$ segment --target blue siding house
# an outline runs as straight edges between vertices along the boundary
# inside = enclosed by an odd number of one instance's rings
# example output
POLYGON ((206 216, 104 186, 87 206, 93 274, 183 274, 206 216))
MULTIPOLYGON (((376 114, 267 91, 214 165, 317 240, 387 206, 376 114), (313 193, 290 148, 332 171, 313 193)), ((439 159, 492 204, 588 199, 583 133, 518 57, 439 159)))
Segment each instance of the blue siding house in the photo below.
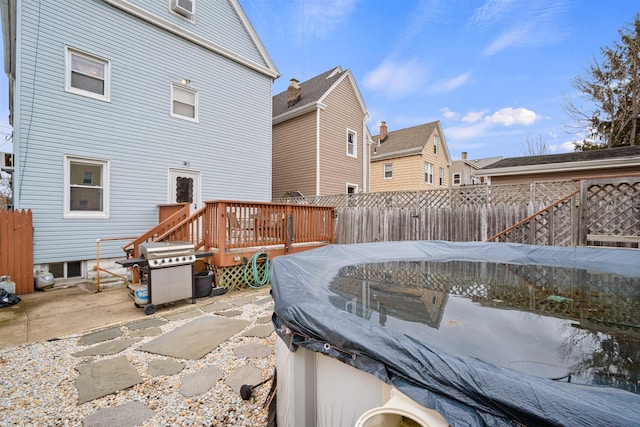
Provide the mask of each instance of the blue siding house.
MULTIPOLYGON (((9 103, 15 155, 14 207, 33 210, 35 268, 55 269, 61 277, 88 277, 96 252, 96 239, 137 236, 157 224, 158 204, 190 201, 194 210, 207 200, 271 201, 271 133, 272 83, 280 75, 237 0, 1 0, 5 71, 9 78, 9 103)), ((100 258, 123 258, 122 241, 101 245, 100 258)))

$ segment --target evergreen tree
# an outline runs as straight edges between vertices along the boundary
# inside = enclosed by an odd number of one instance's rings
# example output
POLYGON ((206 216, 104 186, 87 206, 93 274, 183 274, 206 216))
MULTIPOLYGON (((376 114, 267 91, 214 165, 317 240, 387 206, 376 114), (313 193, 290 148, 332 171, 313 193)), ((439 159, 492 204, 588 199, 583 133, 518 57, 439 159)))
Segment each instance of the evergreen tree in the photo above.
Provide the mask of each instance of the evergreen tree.
POLYGON ((601 59, 595 58, 586 71, 586 77, 575 77, 573 84, 590 106, 594 108, 590 111, 585 111, 569 99, 565 107, 566 111, 578 125, 590 129, 590 139, 576 145, 576 150, 607 148, 640 144, 640 136, 637 128, 640 105, 640 14, 637 14, 632 23, 619 30, 620 40, 611 47, 600 48, 601 59))

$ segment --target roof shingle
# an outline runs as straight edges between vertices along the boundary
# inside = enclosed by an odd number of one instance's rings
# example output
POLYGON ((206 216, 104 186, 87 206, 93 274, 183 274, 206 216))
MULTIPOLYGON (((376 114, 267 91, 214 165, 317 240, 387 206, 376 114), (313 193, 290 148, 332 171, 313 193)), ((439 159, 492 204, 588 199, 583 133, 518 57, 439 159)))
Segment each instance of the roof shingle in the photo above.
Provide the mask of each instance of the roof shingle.
POLYGON ((530 156, 506 158, 497 162, 484 167, 483 169, 493 169, 515 167, 575 162, 599 160, 623 157, 633 157, 640 156, 640 146, 633 146, 631 147, 623 147, 606 149, 592 150, 583 152, 579 152, 530 156))
POLYGON ((287 92, 286 90, 272 97, 272 117, 276 117, 288 111, 293 110, 306 105, 317 102, 345 72, 339 66, 331 69, 323 73, 304 82, 300 83, 301 93, 300 100, 290 107, 288 105, 287 92))

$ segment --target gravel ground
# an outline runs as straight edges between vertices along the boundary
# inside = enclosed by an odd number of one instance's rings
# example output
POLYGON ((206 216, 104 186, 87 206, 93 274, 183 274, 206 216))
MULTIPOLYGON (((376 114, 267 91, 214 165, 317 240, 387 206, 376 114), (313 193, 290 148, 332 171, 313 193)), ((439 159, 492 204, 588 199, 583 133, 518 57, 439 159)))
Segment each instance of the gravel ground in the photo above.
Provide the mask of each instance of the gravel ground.
MULTIPOLYGON (((35 426, 81 426, 85 417, 100 409, 117 406, 130 402, 140 402, 156 413, 140 426, 265 426, 267 418, 266 401, 271 382, 256 388, 251 399, 245 401, 221 379, 207 393, 185 398, 180 392, 181 381, 187 375, 212 365, 216 367, 226 376, 239 367, 250 364, 262 370, 262 375, 265 379, 273 375, 276 356, 272 353, 269 357, 245 359, 236 357, 232 348, 252 343, 274 347, 276 334, 272 333, 268 338, 234 336, 201 359, 195 360, 174 359, 185 363, 185 368, 176 375, 152 377, 147 372, 147 363, 154 359, 171 359, 166 357, 136 350, 141 345, 156 337, 146 337, 122 352, 110 356, 76 357, 71 355, 90 347, 76 344, 81 334, 64 337, 59 340, 13 347, 0 351, 0 425, 35 426), (78 405, 78 394, 74 382, 78 376, 77 365, 125 355, 142 376, 143 382, 129 389, 78 405)), ((237 318, 253 321, 245 330, 252 327, 255 319, 270 314, 271 306, 246 304, 237 318)), ((160 329, 166 333, 192 320, 167 321, 160 329)), ((122 327, 124 334, 120 339, 129 337, 127 327, 122 327)), ((202 313, 205 317, 214 314, 202 313)))

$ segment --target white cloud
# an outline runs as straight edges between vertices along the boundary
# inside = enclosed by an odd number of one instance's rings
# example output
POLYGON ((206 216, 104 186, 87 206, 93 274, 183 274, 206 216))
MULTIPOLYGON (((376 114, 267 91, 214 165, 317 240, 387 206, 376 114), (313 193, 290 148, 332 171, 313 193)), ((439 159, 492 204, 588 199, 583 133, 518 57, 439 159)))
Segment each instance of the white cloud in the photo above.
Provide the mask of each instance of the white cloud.
POLYGON ((446 107, 445 107, 441 109, 441 113, 442 112, 444 118, 451 120, 456 120, 459 114, 450 110, 446 107))
POLYGON ((471 25, 482 25, 493 22, 500 18, 508 12, 512 4, 514 3, 513 0, 488 0, 480 7, 475 10, 471 20, 471 25))
POLYGON ((489 124, 485 122, 481 122, 471 125, 467 125, 448 127, 443 131, 448 139, 467 139, 476 138, 481 136, 485 134, 489 127, 489 124))
POLYGON ((579 141, 569 141, 562 143, 560 146, 561 150, 565 152, 571 152, 575 151, 575 144, 579 141))
POLYGON ((414 92, 419 88, 423 86, 427 72, 426 68, 416 60, 410 60, 403 63, 386 60, 375 69, 364 76, 363 85, 368 89, 382 93, 390 97, 402 97, 414 92))
POLYGON ((430 92, 450 92, 458 88, 463 85, 468 81, 470 77, 470 73, 463 73, 453 78, 445 80, 441 80, 433 84, 430 88, 430 92))
POLYGON ((534 36, 531 31, 531 25, 526 25, 504 33, 494 40, 490 45, 485 48, 484 53, 487 57, 495 54, 510 47, 517 46, 522 46, 528 44, 529 42, 534 36))
POLYGON ((505 126, 520 125, 530 125, 540 119, 540 116, 533 111, 525 108, 512 108, 504 108, 499 110, 493 114, 484 118, 485 121, 489 123, 497 123, 505 126))
POLYGON ((483 119, 485 115, 486 114, 482 111, 472 111, 468 113, 462 118, 462 122, 467 123, 474 123, 479 121, 483 119))
POLYGON ((345 20, 354 11, 357 0, 326 0, 321 2, 298 1, 294 9, 295 16, 303 18, 294 20, 298 25, 297 32, 299 36, 299 40, 303 40, 311 38, 321 38, 329 34, 345 20))
POLYGON ((485 56, 491 56, 511 47, 538 47, 557 42, 562 40, 567 36, 567 32, 564 28, 562 20, 571 3, 566 0, 540 0, 533 2, 519 2, 508 0, 490 0, 476 10, 470 21, 471 26, 495 26, 496 34, 500 34, 484 49, 485 56))

